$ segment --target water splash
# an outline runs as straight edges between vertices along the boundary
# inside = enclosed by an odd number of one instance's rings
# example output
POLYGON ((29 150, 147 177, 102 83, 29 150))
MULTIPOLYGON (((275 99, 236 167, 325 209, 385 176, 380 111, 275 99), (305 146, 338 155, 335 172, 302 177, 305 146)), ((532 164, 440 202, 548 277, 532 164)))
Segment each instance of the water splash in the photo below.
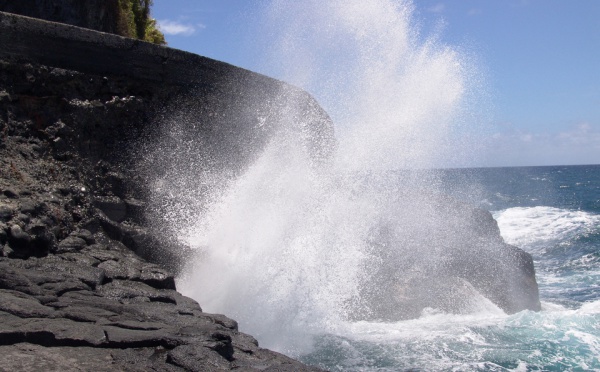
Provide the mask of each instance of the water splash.
MULTIPOLYGON (((308 0, 300 2, 273 1, 268 8, 269 24, 277 30, 272 50, 285 72, 286 79, 312 91, 332 114, 337 124, 338 151, 327 166, 316 167, 297 132, 282 130, 266 145, 264 153, 242 174, 196 202, 189 198, 175 206, 165 219, 196 251, 177 283, 182 292, 198 300, 206 311, 224 313, 238 320, 242 330, 256 336, 262 345, 292 355, 302 354, 310 350, 314 335, 343 334, 352 322, 353 314, 369 313, 368 305, 355 300, 364 296, 365 282, 372 298, 386 299, 395 289, 396 271, 419 274, 425 270, 438 270, 443 264, 435 259, 447 244, 442 241, 455 233, 447 222, 460 226, 461 220, 450 211, 440 214, 440 199, 435 197, 438 181, 434 173, 425 171, 395 173, 392 178, 383 170, 429 168, 464 158, 476 146, 465 146, 464 118, 469 108, 465 100, 472 88, 469 63, 457 50, 445 45, 436 37, 422 38, 416 30, 412 2, 381 0, 318 1, 308 0)), ((169 174, 182 182, 170 182, 171 192, 182 192, 198 184, 189 174, 169 174)), ((484 298, 475 294, 470 300, 456 305, 463 311, 480 311, 484 298)), ((473 287, 465 286, 464 290, 474 294, 473 287)))
POLYGON ((434 165, 457 165, 473 155, 474 141, 467 152, 464 142, 475 129, 472 120, 468 131, 461 120, 474 113, 468 106, 475 96, 482 98, 481 76, 469 55, 442 43, 437 33, 427 37, 422 36, 413 15, 414 7, 410 1, 377 0, 365 1, 325 1, 308 0, 299 2, 273 1, 269 10, 268 24, 272 27, 265 33, 277 36, 269 39, 272 60, 279 69, 277 75, 314 93, 319 101, 333 117, 340 146, 338 157, 339 166, 348 169, 370 169, 429 168, 434 165))

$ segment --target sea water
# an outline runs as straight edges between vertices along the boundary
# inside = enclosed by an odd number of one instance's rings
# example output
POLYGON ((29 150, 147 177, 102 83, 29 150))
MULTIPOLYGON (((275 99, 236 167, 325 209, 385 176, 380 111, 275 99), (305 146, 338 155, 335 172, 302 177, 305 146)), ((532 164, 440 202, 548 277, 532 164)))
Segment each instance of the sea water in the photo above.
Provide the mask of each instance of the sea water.
MULTIPOLYGON (((240 330, 256 337, 261 345, 329 370, 349 371, 446 370, 468 371, 587 370, 600 369, 598 259, 598 167, 516 168, 432 170, 477 157, 478 139, 484 81, 472 59, 458 48, 443 44, 438 34, 422 35, 414 19, 414 4, 408 1, 381 0, 277 1, 267 2, 267 24, 273 25, 275 38, 266 43, 283 70, 281 77, 312 92, 334 119, 338 144, 336 152, 326 168, 314 165, 294 130, 283 130, 265 147, 264 152, 245 172, 204 193, 204 200, 188 198, 203 173, 171 171, 166 179, 149 180, 156 201, 177 197, 164 212, 162 223, 194 251, 177 283, 179 290, 199 301, 205 311, 223 313, 239 321, 240 330), (354 320, 352 304, 362 284, 386 265, 434 257, 446 244, 427 234, 428 229, 445 228, 434 211, 440 207, 427 195, 443 193, 493 212, 505 241, 532 253, 537 272, 543 311, 508 315, 482 296, 472 296, 470 310, 456 315, 426 308, 416 319, 396 322, 354 320), (375 252, 370 243, 383 223, 394 226, 393 240, 375 252), (168 182, 168 195, 161 191, 168 182)), ((181 144, 169 143, 169 149, 188 146, 195 140, 187 137, 181 144)), ((191 159, 201 165, 204 159, 191 159)))
POLYGON ((600 165, 576 166, 457 169, 450 170, 385 172, 381 174, 355 175, 348 195, 343 188, 333 192, 315 180, 308 180, 293 172, 277 173, 277 177, 265 176, 265 170, 272 172, 271 165, 261 164, 238 182, 234 191, 218 203, 216 225, 193 237, 201 254, 189 262, 188 275, 179 278, 177 287, 198 300, 206 311, 225 313, 239 321, 240 329, 257 337, 261 346, 271 348, 310 364, 334 371, 529 371, 600 370, 600 194, 600 165), (525 311, 509 315, 483 297, 476 298, 477 306, 467 313, 455 314, 427 308, 415 319, 395 322, 348 320, 344 313, 344 299, 352 290, 357 276, 370 274, 360 263, 369 252, 359 249, 368 232, 364 221, 377 221, 382 215, 380 202, 404 187, 406 179, 427 179, 430 184, 432 177, 439 191, 492 213, 506 242, 520 247, 533 255, 542 306, 541 312, 525 311))
POLYGON ((299 357, 304 361, 331 370, 350 371, 376 370, 381 371, 411 370, 484 371, 529 371, 600 370, 600 165, 576 166, 457 169, 440 171, 447 191, 460 199, 469 181, 479 191, 464 199, 491 211, 498 222, 503 237, 508 243, 517 245, 533 255, 542 305, 542 312, 524 311, 510 316, 494 308, 468 315, 457 315, 425 311, 419 319, 394 323, 359 322, 352 324, 342 333, 319 336, 314 351, 299 357))

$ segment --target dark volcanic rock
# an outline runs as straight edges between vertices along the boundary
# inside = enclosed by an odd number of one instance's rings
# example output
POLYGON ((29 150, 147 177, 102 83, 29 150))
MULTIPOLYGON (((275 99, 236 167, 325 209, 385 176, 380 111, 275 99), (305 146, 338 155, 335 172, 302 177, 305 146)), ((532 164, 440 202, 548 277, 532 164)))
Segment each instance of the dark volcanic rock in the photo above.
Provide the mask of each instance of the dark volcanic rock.
POLYGON ((31 236, 27 233, 17 224, 10 225, 8 239, 11 247, 25 257, 28 257, 30 254, 29 250, 29 246, 32 240, 31 236))
MULTIPOLYGON (((29 372, 48 371, 52 370, 71 371, 107 371, 124 370, 135 370, 136 365, 132 363, 119 363, 114 356, 115 351, 111 349, 102 349, 91 347, 45 347, 40 345, 29 343, 19 343, 12 345, 0 346, 0 362, 6 370, 29 372), (128 365, 133 368, 127 369, 128 365)), ((147 371, 153 371, 149 367, 147 371)), ((139 371, 144 370, 140 367, 139 371)), ((143 367, 139 364, 136 366, 143 367)))
MULTIPOLYGON (((185 371, 226 370, 315 370, 280 354, 260 348, 255 339, 238 331, 236 322, 222 315, 204 313, 198 303, 176 292, 174 275, 186 253, 173 237, 147 223, 148 187, 136 166, 136 143, 155 132, 154 117, 185 95, 197 100, 206 112, 199 113, 203 124, 194 135, 214 141, 213 154, 220 168, 233 172, 251 161, 253 153, 260 150, 276 127, 276 119, 258 126, 261 115, 281 110, 269 103, 285 88, 304 105, 312 106, 320 116, 308 117, 298 125, 320 134, 311 146, 327 151, 332 132, 331 121, 306 93, 269 78, 198 56, 111 35, 0 13, 0 361, 3 370, 185 371), (227 119, 209 116, 207 112, 226 110, 231 114, 227 119)), ((0 2, 0 6, 34 9, 31 4, 43 4, 39 11, 47 11, 48 1, 0 2)))
POLYGON ((2 311, 19 317, 20 318, 46 318, 51 316, 54 314, 54 310, 41 304, 36 298, 18 291, 6 290, 0 290, 0 311, 2 311))
POLYGON ((56 253, 61 253, 74 252, 78 251, 82 249, 86 246, 86 242, 84 239, 74 236, 69 236, 63 240, 58 244, 58 248, 56 253))
POLYGON ((9 221, 13 216, 15 212, 15 208, 9 205, 4 204, 0 202, 0 220, 7 221, 9 221))
POLYGON ((121 222, 125 220, 127 213, 127 207, 124 201, 117 197, 103 196, 105 197, 97 197, 95 201, 95 205, 110 219, 116 222, 121 222))
POLYGON ((259 348, 254 339, 237 331, 237 323, 223 316, 204 313, 196 302, 181 295, 173 289, 155 288, 141 281, 115 279, 102 284, 102 269, 88 268, 92 272, 85 274, 79 269, 82 265, 59 259, 56 255, 26 261, 5 259, 0 264, 0 344, 4 353, 2 358, 12 355, 11 362, 20 361, 25 365, 44 366, 50 361, 85 368, 102 371, 108 360, 113 368, 125 368, 123 363, 152 355, 151 360, 144 360, 140 366, 130 366, 131 370, 210 370, 216 368, 227 370, 240 367, 261 369, 266 365, 275 365, 282 370, 312 370, 284 356, 259 348), (87 363, 81 364, 77 357, 67 360, 58 346, 84 348, 87 363), (88 353, 88 348, 100 348, 97 353, 88 353), (58 353, 48 360, 48 353, 54 351, 58 353), (60 272, 52 272, 51 268, 58 268, 60 272))

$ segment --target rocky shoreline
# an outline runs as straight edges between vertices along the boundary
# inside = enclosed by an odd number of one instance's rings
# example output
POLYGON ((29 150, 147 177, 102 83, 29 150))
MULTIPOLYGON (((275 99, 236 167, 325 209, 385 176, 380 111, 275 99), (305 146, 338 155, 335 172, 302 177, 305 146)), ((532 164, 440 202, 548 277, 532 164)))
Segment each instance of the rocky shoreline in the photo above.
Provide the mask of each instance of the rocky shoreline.
MULTIPOLYGON (((197 371, 228 370, 300 371, 317 370, 278 353, 260 348, 253 337, 238 331, 237 323, 223 315, 204 313, 199 304, 177 292, 174 277, 191 253, 164 221, 170 207, 193 200, 203 200, 210 177, 216 185, 245 171, 280 130, 296 138, 311 157, 312 163, 326 166, 335 145, 332 121, 314 99, 304 91, 271 78, 193 54, 104 33, 0 12, 0 318, 0 365, 7 370, 33 371, 41 368, 54 370, 197 371), (178 174, 193 180, 184 186, 176 184, 178 174), (155 184, 159 178, 167 192, 157 195, 155 184)), ((355 320, 395 321, 417 317, 426 306, 459 313, 472 293, 480 293, 508 313, 541 309, 532 256, 504 243, 492 215, 448 198, 421 192, 420 197, 396 195, 388 201, 389 215, 397 216, 371 232, 374 272, 355 301, 355 320), (396 238, 406 231, 425 237, 435 254, 424 260, 416 243, 396 238), (420 207, 421 198, 438 207, 432 210, 420 207), (401 215, 408 204, 418 214, 401 215), (377 248, 395 246, 395 251, 377 248)))
MULTIPOLYGON (((237 322, 222 315, 204 313, 198 303, 176 292, 174 276, 186 249, 146 221, 147 191, 133 160, 134 143, 152 130, 154 118, 179 97, 193 90, 198 115, 205 115, 203 131, 228 155, 215 162, 223 169, 240 167, 251 159, 251 153, 267 141, 271 123, 257 127, 246 109, 252 96, 270 95, 281 89, 279 82, 221 63, 196 56, 191 57, 194 71, 179 70, 188 54, 75 27, 0 13, 0 177, 0 365, 7 370, 33 371, 38 369, 73 371, 85 370, 168 371, 251 370, 290 371, 317 370, 285 356, 259 347, 255 338, 238 331, 237 322), (245 93, 236 88, 240 77, 253 89, 245 93), (219 109, 237 114, 232 120, 219 119, 219 109), (114 57, 102 72, 104 62, 93 59, 100 55, 114 57), (129 70, 129 64, 148 59, 152 61, 129 70), (115 66, 128 52, 132 57, 115 66), (140 46, 135 54, 128 42, 140 46)), ((252 98, 251 110, 277 111, 252 98)), ((325 114, 323 131, 331 131, 325 114)))

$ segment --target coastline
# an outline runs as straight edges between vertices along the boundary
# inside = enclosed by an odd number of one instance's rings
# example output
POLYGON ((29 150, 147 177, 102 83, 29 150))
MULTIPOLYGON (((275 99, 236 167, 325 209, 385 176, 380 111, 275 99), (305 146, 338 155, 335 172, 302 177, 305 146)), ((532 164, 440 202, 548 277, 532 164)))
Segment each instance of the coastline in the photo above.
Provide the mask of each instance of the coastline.
POLYGON ((173 237, 149 223, 146 214, 148 189, 134 167, 136 143, 156 130, 156 119, 174 106, 201 107, 205 117, 199 135, 211 138, 217 166, 224 171, 239 172, 267 142, 281 110, 275 97, 296 100, 316 114, 300 124, 312 131, 316 153, 326 154, 333 137, 332 122, 308 94, 286 84, 252 72, 192 54, 100 32, 0 12, 0 104, 1 152, 0 197, 0 239, 2 250, 0 277, 0 314, 3 319, 0 340, 3 366, 27 371, 49 366, 101 370, 227 370, 237 368, 263 370, 317 370, 280 354, 259 347, 254 338, 238 331, 236 322, 222 315, 204 313, 196 302, 177 293, 173 277, 186 253, 173 237), (276 113, 271 121, 255 126, 262 112, 276 113))

